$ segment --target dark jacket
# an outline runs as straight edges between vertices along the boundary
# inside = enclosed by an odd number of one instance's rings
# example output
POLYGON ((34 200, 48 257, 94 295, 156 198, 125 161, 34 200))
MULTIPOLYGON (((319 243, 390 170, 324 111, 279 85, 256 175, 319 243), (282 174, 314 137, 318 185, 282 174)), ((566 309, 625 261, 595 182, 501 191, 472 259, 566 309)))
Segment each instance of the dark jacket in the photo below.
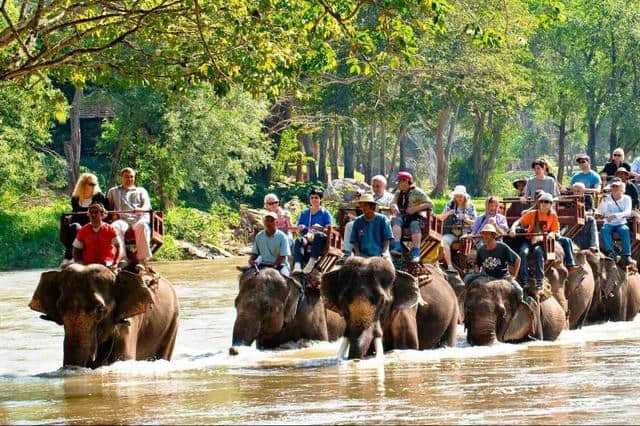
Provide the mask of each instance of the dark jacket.
MULTIPOLYGON (((99 192, 92 197, 91 203, 100 203, 104 206, 106 210, 110 210, 110 206, 108 200, 103 193, 99 192)), ((79 198, 75 196, 71 198, 72 212, 87 212, 88 208, 80 206, 79 202, 79 198)), ((74 219, 73 221, 82 225, 89 223, 89 218, 85 215, 75 215, 74 219)))

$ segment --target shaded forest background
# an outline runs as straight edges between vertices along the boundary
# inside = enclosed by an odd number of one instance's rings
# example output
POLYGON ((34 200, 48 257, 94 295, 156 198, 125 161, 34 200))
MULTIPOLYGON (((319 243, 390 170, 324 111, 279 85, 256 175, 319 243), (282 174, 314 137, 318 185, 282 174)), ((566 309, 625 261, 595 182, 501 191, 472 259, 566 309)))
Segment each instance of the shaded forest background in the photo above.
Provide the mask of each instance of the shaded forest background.
POLYGON ((74 2, 5 0, 0 7, 0 220, 7 229, 17 229, 16 213, 66 198, 80 172, 96 172, 104 191, 117 182, 117 171, 127 165, 139 170, 138 182, 149 190, 155 206, 166 209, 184 206, 211 212, 243 203, 259 207, 266 191, 276 191, 284 200, 343 176, 368 180, 376 173, 391 177, 399 170, 411 170, 434 197, 445 195, 454 184, 465 184, 474 196, 511 193, 510 180, 528 173, 531 161, 540 155, 549 159, 560 182, 568 182, 575 153, 587 152, 600 168, 614 147, 623 147, 630 161, 640 144, 640 1, 526 0, 477 2, 468 0, 344 0, 176 1, 158 0, 74 2))

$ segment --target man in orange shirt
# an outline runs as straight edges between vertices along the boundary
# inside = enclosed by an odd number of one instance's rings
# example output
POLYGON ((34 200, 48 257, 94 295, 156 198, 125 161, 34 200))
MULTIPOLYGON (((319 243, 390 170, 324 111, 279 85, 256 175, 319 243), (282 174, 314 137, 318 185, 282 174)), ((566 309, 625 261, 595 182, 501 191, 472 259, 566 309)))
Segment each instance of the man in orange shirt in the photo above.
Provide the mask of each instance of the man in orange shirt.
MULTIPOLYGON (((552 207, 553 197, 547 193, 542 193, 537 200, 536 208, 527 212, 512 225, 510 232, 511 237, 516 236, 516 229, 520 226, 524 228, 526 233, 550 233, 562 247, 565 253, 564 262, 570 272, 574 272, 581 268, 576 263, 573 255, 572 242, 567 238, 559 235, 559 223, 557 214, 553 211, 552 207)), ((543 236, 531 236, 523 243, 520 249, 520 255, 523 264, 519 271, 519 281, 523 287, 528 287, 528 273, 527 262, 529 253, 532 251, 536 257, 535 270, 535 281, 536 289, 540 291, 543 287, 544 269, 544 248, 542 244, 543 240, 543 236)))

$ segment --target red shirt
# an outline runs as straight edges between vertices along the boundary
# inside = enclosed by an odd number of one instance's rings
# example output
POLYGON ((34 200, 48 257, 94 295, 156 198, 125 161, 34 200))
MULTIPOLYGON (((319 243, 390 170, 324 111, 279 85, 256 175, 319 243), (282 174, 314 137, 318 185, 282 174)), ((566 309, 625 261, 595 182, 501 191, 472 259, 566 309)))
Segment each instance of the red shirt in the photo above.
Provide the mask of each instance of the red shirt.
POLYGON ((83 263, 86 265, 94 263, 103 264, 113 264, 116 257, 116 250, 115 245, 117 242, 117 236, 116 232, 109 224, 103 223, 97 232, 93 230, 92 225, 89 223, 81 228, 77 234, 74 246, 82 249, 83 263))

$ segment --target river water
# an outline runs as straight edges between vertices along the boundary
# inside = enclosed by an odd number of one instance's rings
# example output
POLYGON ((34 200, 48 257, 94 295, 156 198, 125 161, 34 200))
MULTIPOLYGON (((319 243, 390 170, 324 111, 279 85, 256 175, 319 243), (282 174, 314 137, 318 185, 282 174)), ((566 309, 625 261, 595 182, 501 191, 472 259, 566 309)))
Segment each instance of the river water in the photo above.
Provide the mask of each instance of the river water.
POLYGON ((221 261, 175 262, 157 266, 175 285, 181 304, 181 324, 172 361, 146 362, 125 361, 95 370, 61 370, 63 328, 40 318, 26 307, 42 271, 0 272, 0 423, 32 424, 53 423, 282 423, 304 424, 329 423, 636 423, 640 422, 640 319, 630 323, 609 323, 563 332, 557 343, 501 344, 483 348, 468 347, 461 327, 457 347, 428 351, 393 351, 382 360, 336 361, 337 343, 316 343, 306 347, 294 346, 286 350, 261 352, 249 347, 236 357, 227 355, 235 313, 233 303, 237 286, 235 267, 242 259, 221 261))

